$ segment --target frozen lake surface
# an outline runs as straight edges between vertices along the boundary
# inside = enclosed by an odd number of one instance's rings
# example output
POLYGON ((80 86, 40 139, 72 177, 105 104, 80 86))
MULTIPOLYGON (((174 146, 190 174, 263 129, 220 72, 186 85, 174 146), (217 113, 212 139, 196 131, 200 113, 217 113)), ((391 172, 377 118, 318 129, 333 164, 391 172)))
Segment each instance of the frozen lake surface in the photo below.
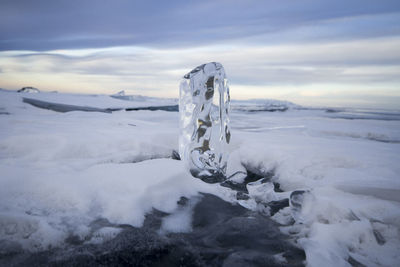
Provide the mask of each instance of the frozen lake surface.
POLYGON ((176 106, 176 100, 139 97, 118 98, 101 95, 80 95, 49 93, 27 94, 0 90, 0 265, 43 265, 54 263, 61 265, 80 264, 97 265, 132 263, 146 265, 169 262, 190 265, 272 265, 343 266, 397 266, 400 260, 400 112, 391 110, 361 109, 304 108, 287 102, 265 100, 232 102, 231 124, 232 128, 232 143, 227 173, 233 177, 225 184, 207 184, 190 176, 173 154, 178 148, 178 113, 161 110, 150 111, 149 107, 176 106), (111 112, 57 111, 37 107, 23 101, 23 97, 47 103, 107 110, 111 112), (296 205, 288 206, 288 197, 295 190, 302 190, 300 211, 296 205), (254 174, 251 181, 239 174, 248 171, 254 174))

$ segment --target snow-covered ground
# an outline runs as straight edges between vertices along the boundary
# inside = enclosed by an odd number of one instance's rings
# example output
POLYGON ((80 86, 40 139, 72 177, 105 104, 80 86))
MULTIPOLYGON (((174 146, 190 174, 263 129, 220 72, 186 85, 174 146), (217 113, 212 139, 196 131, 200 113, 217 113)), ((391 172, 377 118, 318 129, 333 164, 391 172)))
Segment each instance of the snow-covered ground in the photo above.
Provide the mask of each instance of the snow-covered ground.
POLYGON ((154 208, 172 214, 164 218, 161 231, 182 232, 191 231, 191 212, 177 208, 177 201, 183 196, 190 198, 201 192, 211 193, 231 202, 236 202, 248 208, 260 209, 256 203, 287 198, 293 190, 306 190, 300 213, 287 206, 271 217, 281 225, 281 231, 292 236, 294 241, 305 250, 307 266, 350 266, 352 260, 368 266, 397 266, 400 260, 400 112, 380 110, 345 110, 305 109, 287 102, 235 102, 238 107, 231 112, 232 142, 228 174, 244 169, 242 165, 262 173, 274 173, 273 182, 279 183, 283 193, 276 193, 270 190, 270 183, 248 185, 251 199, 236 201, 236 192, 216 184, 210 185, 192 177, 185 170, 181 161, 171 159, 174 150, 178 150, 178 113, 162 111, 117 111, 109 113, 75 111, 63 113, 38 108, 22 102, 22 96, 55 103, 103 108, 128 108, 158 105, 175 105, 177 101, 141 98, 122 100, 107 96, 75 95, 52 93, 28 94, 0 91, 0 254, 20 247, 34 252, 64 245, 65 239, 72 235, 91 243, 102 242, 118 234, 119 228, 104 227, 93 232, 90 223, 99 218, 104 218, 115 224, 129 224, 140 228, 146 214, 154 208), (289 110, 272 112, 250 112, 252 103, 260 110, 260 106, 274 107, 285 104, 289 110))

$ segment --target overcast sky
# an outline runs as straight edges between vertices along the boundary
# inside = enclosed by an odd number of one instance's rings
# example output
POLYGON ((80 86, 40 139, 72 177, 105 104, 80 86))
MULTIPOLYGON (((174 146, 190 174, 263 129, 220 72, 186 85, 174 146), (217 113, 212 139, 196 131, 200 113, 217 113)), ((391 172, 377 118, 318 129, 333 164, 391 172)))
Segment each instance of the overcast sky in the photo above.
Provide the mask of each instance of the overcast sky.
POLYGON ((179 80, 185 73, 200 64, 212 61, 219 61, 224 65, 231 85, 232 98, 275 98, 288 100, 307 105, 362 106, 400 108, 400 0, 321 1, 303 0, 241 1, 237 0, 187 1, 57 0, 37 0, 33 1, 13 0, 0 0, 0 88, 18 89, 24 86, 34 86, 44 91, 56 91, 83 93, 99 93, 112 94, 124 89, 127 94, 140 94, 154 96, 177 97, 179 80))

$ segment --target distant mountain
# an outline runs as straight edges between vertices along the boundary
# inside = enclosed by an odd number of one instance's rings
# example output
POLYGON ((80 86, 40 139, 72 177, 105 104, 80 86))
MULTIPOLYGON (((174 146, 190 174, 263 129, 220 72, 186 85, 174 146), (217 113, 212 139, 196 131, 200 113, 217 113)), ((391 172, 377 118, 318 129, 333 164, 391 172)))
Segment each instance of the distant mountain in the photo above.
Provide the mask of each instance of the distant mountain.
POLYGON ((19 93, 40 93, 40 90, 36 88, 32 87, 24 87, 16 91, 19 93))

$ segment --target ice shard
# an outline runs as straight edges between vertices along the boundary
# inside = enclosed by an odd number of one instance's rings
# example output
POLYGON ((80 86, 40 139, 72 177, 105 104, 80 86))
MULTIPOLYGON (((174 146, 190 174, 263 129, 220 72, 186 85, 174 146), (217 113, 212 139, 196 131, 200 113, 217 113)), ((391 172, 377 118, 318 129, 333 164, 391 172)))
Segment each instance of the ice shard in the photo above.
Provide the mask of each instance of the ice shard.
POLYGON ((224 180, 227 165, 228 155, 228 145, 230 141, 229 113, 230 103, 229 88, 223 66, 220 63, 212 62, 197 67, 184 76, 180 84, 180 99, 179 103, 180 119, 180 127, 179 150, 180 156, 193 176, 200 178, 207 182, 214 183, 224 180))
POLYGON ((313 193, 309 190, 296 190, 291 193, 291 194, 289 198, 289 203, 292 217, 296 222, 297 223, 306 223, 306 218, 310 218, 313 211, 313 209, 315 202, 315 197, 313 193))

